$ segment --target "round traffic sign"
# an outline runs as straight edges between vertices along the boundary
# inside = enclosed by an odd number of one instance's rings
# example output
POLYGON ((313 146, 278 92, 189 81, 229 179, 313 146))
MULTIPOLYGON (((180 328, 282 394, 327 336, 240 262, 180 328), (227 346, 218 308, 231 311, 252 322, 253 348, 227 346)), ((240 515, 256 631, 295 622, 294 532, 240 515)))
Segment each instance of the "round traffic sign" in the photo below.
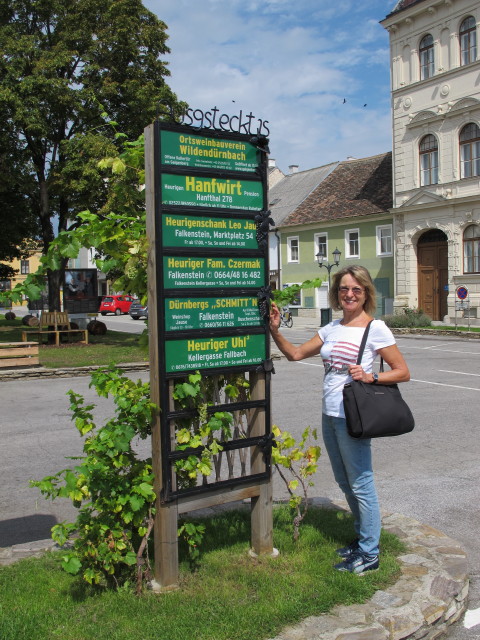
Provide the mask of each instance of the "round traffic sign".
POLYGON ((468 289, 464 286, 458 286, 456 290, 457 297, 462 300, 466 299, 468 296, 468 289))

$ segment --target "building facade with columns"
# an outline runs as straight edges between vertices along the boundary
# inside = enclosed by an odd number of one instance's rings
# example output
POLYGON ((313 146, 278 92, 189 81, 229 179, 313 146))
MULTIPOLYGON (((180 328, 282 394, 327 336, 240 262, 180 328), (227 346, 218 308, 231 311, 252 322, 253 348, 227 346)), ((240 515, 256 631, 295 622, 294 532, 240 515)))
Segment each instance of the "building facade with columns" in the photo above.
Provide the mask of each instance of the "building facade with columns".
POLYGON ((392 11, 381 23, 388 30, 390 38, 393 145, 393 198, 396 284, 394 305, 397 312, 403 307, 421 308, 436 320, 467 316, 472 324, 480 324, 480 63, 477 46, 480 15, 480 3, 476 0, 400 0, 392 11), (468 290, 467 304, 459 304, 459 286, 468 290))

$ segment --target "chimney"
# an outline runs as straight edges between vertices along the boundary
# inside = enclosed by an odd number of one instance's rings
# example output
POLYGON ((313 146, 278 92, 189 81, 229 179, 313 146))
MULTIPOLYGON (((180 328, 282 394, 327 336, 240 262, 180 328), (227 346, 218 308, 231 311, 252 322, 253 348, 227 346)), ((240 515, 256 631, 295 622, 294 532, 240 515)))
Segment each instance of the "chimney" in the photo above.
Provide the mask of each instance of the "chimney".
POLYGON ((274 158, 270 158, 269 156, 268 161, 268 168, 271 169, 275 168, 276 166, 276 160, 274 158))
POLYGON ((292 174, 297 173, 299 168, 299 165, 289 165, 289 170, 291 175, 292 174))

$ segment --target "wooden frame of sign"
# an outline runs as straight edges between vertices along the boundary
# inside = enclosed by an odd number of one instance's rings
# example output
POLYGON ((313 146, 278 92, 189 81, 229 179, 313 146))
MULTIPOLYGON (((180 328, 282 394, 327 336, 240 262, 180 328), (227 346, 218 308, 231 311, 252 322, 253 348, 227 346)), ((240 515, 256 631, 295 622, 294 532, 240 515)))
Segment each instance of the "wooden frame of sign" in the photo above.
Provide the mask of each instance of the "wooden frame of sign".
MULTIPOLYGON (((273 553, 272 489, 270 459, 271 434, 270 415, 270 371, 268 323, 249 308, 248 317, 235 316, 233 328, 201 326, 196 316, 189 331, 173 326, 166 315, 167 303, 177 295, 184 300, 200 294, 203 298, 241 295, 243 300, 257 299, 258 289, 263 288, 263 314, 268 315, 268 263, 267 158, 264 150, 258 151, 259 165, 254 171, 251 152, 258 137, 166 124, 156 122, 145 129, 145 157, 148 254, 148 290, 151 399, 159 408, 152 426, 152 459, 155 478, 156 507, 154 531, 155 577, 153 587, 158 590, 173 588, 178 584, 178 516, 183 513, 235 501, 251 499, 251 548, 256 555, 273 553), (175 457, 183 454, 176 451, 174 420, 175 410, 173 395, 175 381, 193 370, 200 370, 203 374, 249 371, 250 399, 241 406, 248 414, 248 437, 242 442, 230 443, 234 449, 244 445, 250 452, 250 473, 246 476, 198 486, 188 492, 177 489, 173 471, 175 457), (180 213, 181 222, 192 220, 191 224, 204 225, 209 216, 218 223, 222 218, 235 221, 231 227, 250 230, 255 219, 256 240, 247 232, 221 234, 223 246, 170 246, 174 241, 165 229, 165 214, 170 225, 180 213), (161 134, 169 144, 181 139, 200 145, 212 139, 217 146, 220 139, 227 148, 248 148, 239 165, 232 165, 230 158, 209 167, 208 157, 195 158, 195 145, 184 146, 185 158, 179 158, 179 149, 168 146, 168 154, 159 147, 161 134), (250 353, 244 348, 245 362, 237 360, 235 351, 225 351, 218 366, 188 365, 188 359, 182 360, 182 346, 202 349, 206 345, 246 344, 249 339, 254 346, 250 353), (210 202, 198 206, 190 201, 170 200, 185 189, 186 179, 196 192, 202 191, 202 179, 228 195, 219 208, 210 202), (201 267, 202 263, 220 265, 220 271, 200 273, 206 284, 198 289, 195 281, 189 281, 188 266, 201 267), (233 256, 238 264, 253 266, 253 271, 224 271, 228 262, 226 256, 233 256), (179 272, 167 270, 170 264, 188 267, 179 275, 187 281, 185 290, 178 291, 185 282, 169 281, 179 272), (237 240, 244 244, 240 247, 224 245, 237 240), (255 193, 256 181, 261 183, 262 193, 255 193), (253 201, 244 198, 245 191, 252 194, 253 201), (227 279, 217 287, 218 277, 227 279)), ((212 234, 205 233, 205 243, 212 242, 212 234)), ((254 307, 249 301, 245 306, 254 307)))

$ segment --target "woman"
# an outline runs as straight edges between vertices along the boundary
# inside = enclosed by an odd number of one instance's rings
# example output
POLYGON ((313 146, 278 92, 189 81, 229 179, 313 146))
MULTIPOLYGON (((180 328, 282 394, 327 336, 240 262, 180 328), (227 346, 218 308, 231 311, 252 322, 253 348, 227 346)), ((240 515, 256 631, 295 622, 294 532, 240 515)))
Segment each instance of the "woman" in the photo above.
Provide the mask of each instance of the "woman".
POLYGON ((353 379, 373 384, 388 384, 404 382, 410 379, 409 370, 390 330, 382 320, 374 320, 371 325, 361 364, 355 364, 364 331, 369 322, 376 307, 376 295, 374 286, 368 270, 360 266, 347 266, 335 274, 329 295, 331 308, 342 312, 342 319, 335 320, 319 330, 317 335, 300 346, 295 346, 279 333, 280 313, 276 305, 272 304, 270 319, 270 329, 272 337, 280 351, 291 361, 298 361, 320 353, 324 362, 325 373, 323 390, 322 425, 323 438, 330 460, 336 481, 344 493, 353 515, 357 538, 347 546, 336 551, 343 560, 334 566, 338 570, 359 574, 379 568, 380 511, 373 476, 371 452, 371 440, 355 439, 348 435, 343 404, 343 386, 353 379), (378 353, 389 366, 390 370, 377 374, 372 372, 373 363, 378 353))

